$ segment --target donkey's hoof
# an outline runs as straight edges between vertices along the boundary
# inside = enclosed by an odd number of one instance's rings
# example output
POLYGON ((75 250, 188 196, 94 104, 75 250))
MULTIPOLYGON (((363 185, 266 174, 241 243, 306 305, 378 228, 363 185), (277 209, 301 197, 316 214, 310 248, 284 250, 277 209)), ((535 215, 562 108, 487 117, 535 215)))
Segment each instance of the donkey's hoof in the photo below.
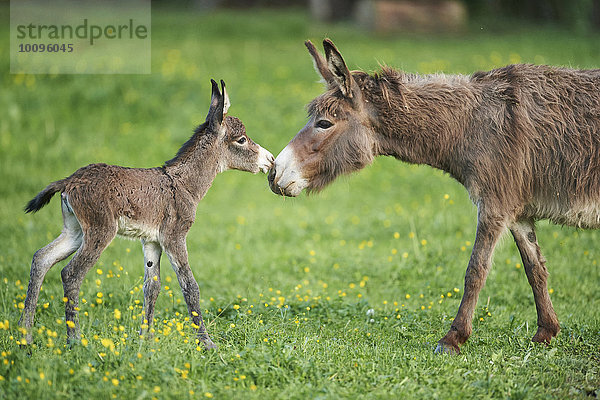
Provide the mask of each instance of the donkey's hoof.
POLYGON ((435 354, 445 354, 456 355, 460 354, 460 349, 456 346, 450 344, 444 343, 439 342, 436 347, 434 351, 435 354))
POLYGON ((550 344, 552 338, 556 336, 559 332, 559 328, 553 328, 549 329, 542 327, 538 327, 538 329, 536 333, 531 340, 534 342, 542 343, 548 345, 550 344))

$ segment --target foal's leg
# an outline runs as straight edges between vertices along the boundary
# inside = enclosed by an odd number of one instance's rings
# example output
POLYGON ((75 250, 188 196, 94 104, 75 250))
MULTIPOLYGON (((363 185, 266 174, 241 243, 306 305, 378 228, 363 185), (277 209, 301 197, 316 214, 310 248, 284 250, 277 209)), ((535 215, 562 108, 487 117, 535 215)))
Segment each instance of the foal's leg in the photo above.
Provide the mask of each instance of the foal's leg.
POLYGON ((199 300, 200 296, 199 287, 194 277, 188 261, 188 256, 184 237, 170 239, 165 245, 164 248, 176 274, 184 296, 192 322, 197 329, 198 338, 203 344, 206 349, 212 349, 217 347, 210 338, 206 330, 201 313, 199 300))
POLYGON ((518 221, 511 225, 510 229, 521 255, 524 267, 529 283, 532 288, 538 317, 537 321, 538 327, 537 332, 531 340, 535 342, 540 342, 549 343, 552 337, 556 336, 560 329, 559 323, 550 298, 547 288, 547 281, 548 273, 545 264, 546 261, 542 255, 536 238, 534 224, 531 220, 518 221))
POLYGON ((84 230, 83 243, 68 264, 61 272, 64 294, 67 300, 65 304, 65 319, 67 326, 67 343, 80 340, 78 315, 79 297, 79 293, 81 286, 86 274, 95 264, 104 250, 110 243, 116 235, 117 230, 116 223, 103 225, 98 227, 92 227, 84 230))
POLYGON ((30 274, 30 278, 23 310, 19 323, 22 328, 26 329, 26 340, 29 345, 32 341, 32 328, 39 294, 45 275, 53 265, 65 259, 78 249, 82 242, 82 233, 80 225, 73 213, 64 201, 62 202, 63 228, 62 233, 52 242, 34 254, 30 274))
POLYGON ((484 285, 490 268, 494 248, 506 225, 503 219, 484 214, 482 205, 479 209, 477 231, 473 249, 466 273, 464 291, 458 312, 448 332, 438 343, 435 352, 460 353, 459 346, 466 342, 472 331, 472 319, 480 291, 484 285))
POLYGON ((161 288, 160 277, 160 259, 162 250, 160 244, 156 242, 147 242, 143 240, 142 241, 144 256, 145 271, 144 282, 144 312, 145 318, 141 329, 140 330, 140 335, 146 334, 152 336, 151 329, 153 322, 155 303, 161 288))

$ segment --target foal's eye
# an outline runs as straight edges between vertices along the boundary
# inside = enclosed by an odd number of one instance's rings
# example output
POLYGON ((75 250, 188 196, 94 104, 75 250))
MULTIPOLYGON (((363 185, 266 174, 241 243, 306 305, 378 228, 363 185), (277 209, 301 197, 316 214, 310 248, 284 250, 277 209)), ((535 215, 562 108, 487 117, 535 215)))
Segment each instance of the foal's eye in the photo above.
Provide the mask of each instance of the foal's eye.
POLYGON ((239 138, 236 142, 241 145, 242 145, 246 142, 246 138, 242 136, 242 137, 239 138))
POLYGON ((322 129, 327 129, 334 125, 334 124, 327 120, 320 120, 316 123, 316 127, 322 129))

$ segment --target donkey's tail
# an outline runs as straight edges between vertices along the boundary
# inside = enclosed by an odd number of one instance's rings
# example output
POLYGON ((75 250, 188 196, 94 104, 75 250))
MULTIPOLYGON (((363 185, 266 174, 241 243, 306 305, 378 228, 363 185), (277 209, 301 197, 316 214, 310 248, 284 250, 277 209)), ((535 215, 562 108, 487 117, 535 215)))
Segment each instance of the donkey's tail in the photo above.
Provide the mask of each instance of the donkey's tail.
POLYGON ((39 210, 49 203, 54 194, 60 191, 64 191, 66 187, 65 180, 60 180, 51 183, 44 189, 40 192, 31 200, 27 204, 23 210, 27 213, 40 211, 39 210))

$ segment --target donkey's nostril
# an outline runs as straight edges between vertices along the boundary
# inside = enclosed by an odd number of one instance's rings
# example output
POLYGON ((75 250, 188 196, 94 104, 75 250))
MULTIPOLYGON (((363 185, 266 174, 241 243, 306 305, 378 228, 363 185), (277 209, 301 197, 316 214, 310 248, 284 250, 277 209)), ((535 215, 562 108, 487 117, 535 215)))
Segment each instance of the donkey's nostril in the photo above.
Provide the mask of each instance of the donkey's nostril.
POLYGON ((271 186, 272 186, 275 178, 276 173, 275 166, 273 165, 269 172, 268 177, 268 181, 271 186))

